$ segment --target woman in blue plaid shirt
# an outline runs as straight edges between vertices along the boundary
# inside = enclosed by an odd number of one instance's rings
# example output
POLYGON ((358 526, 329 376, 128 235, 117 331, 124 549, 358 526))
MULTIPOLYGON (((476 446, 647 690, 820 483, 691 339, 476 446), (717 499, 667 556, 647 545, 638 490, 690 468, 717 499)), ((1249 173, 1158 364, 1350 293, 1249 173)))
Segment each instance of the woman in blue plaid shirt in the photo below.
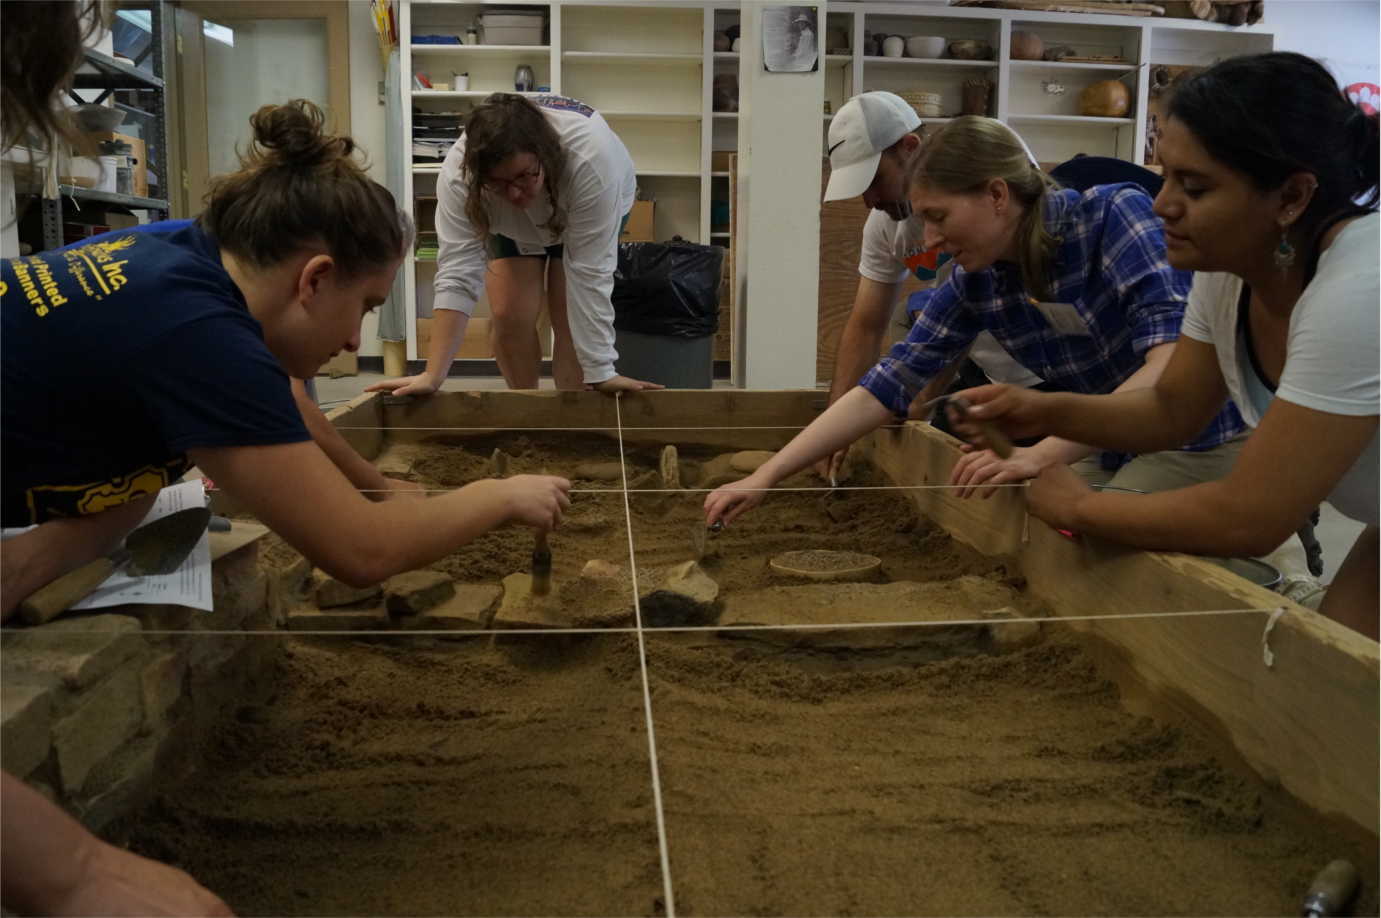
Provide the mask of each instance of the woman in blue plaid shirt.
MULTIPOLYGON (((1167 264, 1162 225, 1145 190, 1134 184, 1102 185, 1083 192, 1059 188, 1030 161, 1018 137, 1000 121, 962 116, 931 137, 913 162, 910 181, 911 206, 926 222, 924 245, 950 253, 958 267, 941 287, 914 295, 922 304, 907 340, 899 343, 859 383, 754 475, 713 492, 706 501, 707 518, 728 522, 761 500, 761 491, 895 417, 905 417, 912 399, 986 330, 1022 365, 1040 377, 1044 389, 1085 393, 1125 391, 1154 385, 1176 345, 1191 278, 1167 264)), ((1216 478, 1227 472, 1240 446, 1243 425, 1231 403, 1220 402, 1219 411, 1182 450, 1138 457, 1118 468, 1123 457, 1097 456, 1091 446, 1050 436, 1003 459, 986 450, 967 453, 955 467, 954 481, 966 496, 980 486, 1026 480, 1050 465, 1081 461, 1079 470, 1094 482, 1153 491, 1216 478)))
POLYGON ((1301 54, 1273 53, 1228 59, 1189 79, 1173 94, 1159 150, 1167 179, 1154 207, 1164 219, 1171 264, 1196 271, 1181 342, 1154 388, 1112 396, 1046 395, 994 385, 968 391, 975 413, 1018 435, 1052 432, 1123 449, 1155 449, 1193 430, 1231 395, 1253 430, 1239 460, 1222 480, 1148 496, 1095 493, 1061 467, 1044 470, 1027 495, 1032 512, 1058 527, 1086 532, 1145 548, 1231 556, 1266 552, 1302 522, 1322 499, 1365 527, 1335 575, 1319 611, 1374 639, 1378 633, 1378 404, 1381 400, 1381 355, 1378 348, 1379 247, 1377 118, 1347 100, 1326 68, 1301 54))

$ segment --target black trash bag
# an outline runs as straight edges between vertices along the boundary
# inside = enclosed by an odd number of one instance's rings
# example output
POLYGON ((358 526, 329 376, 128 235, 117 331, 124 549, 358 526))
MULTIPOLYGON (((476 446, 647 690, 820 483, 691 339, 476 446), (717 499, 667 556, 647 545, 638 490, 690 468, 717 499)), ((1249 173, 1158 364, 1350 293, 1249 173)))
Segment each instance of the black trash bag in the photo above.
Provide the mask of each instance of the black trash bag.
POLYGON ((637 242, 620 244, 612 295, 616 329, 644 334, 691 338, 699 338, 714 335, 718 329, 719 294, 725 249, 719 246, 705 246, 686 242, 678 237, 667 243, 637 242))

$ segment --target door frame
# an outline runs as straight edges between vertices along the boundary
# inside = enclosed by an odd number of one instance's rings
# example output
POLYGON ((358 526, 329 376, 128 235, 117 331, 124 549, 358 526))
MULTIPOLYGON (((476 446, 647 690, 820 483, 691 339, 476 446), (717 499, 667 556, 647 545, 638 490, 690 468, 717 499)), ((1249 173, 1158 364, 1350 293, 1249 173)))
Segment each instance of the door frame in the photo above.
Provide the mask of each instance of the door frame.
POLYGON ((190 217, 199 213, 211 179, 209 161, 203 19, 229 25, 246 19, 320 19, 326 22, 328 80, 326 117, 328 130, 342 134, 350 133, 350 53, 348 4, 339 0, 184 0, 177 6, 176 21, 178 106, 183 116, 180 125, 181 144, 180 181, 170 183, 175 193, 171 203, 177 216, 190 217))

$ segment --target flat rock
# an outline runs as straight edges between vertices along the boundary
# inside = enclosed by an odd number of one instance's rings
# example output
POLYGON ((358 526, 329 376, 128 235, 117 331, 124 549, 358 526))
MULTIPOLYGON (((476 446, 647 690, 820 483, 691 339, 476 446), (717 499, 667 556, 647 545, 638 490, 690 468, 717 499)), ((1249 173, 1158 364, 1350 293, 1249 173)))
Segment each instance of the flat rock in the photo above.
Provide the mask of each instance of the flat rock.
POLYGON ((734 454, 723 454, 714 457, 702 464, 697 486, 701 488, 713 488, 741 479, 745 474, 735 470, 732 466, 732 461, 734 454))
POLYGON ((443 572, 431 570, 416 570, 397 575, 388 580, 385 586, 385 608, 391 616, 413 616, 429 610, 455 595, 455 588, 450 577, 443 572))
POLYGON ((625 576, 627 572, 623 566, 599 559, 593 559, 586 562, 580 573, 581 578, 594 579, 607 579, 625 576))
POLYGON ((502 582, 503 592, 499 607, 490 623, 493 629, 555 629, 571 627, 571 620, 563 608, 559 592, 555 590, 546 596, 537 596, 532 594, 532 578, 529 573, 517 572, 504 577, 502 582))
POLYGON ((453 585, 453 595, 421 614, 407 617, 402 623, 405 628, 435 630, 472 630, 488 628, 503 591, 500 586, 493 584, 479 584, 461 583, 453 585))
POLYGON ((320 611, 308 608, 298 608, 290 611, 287 616, 286 627, 291 631, 334 631, 379 630, 391 627, 389 617, 379 608, 356 610, 334 609, 327 611, 320 611))
POLYGON ((623 465, 619 462, 596 462, 577 465, 573 473, 573 478, 606 482, 618 482, 623 480, 623 465))
POLYGON ((333 608, 372 600, 382 595, 383 587, 379 584, 357 588, 322 574, 313 591, 313 597, 318 608, 333 608))
POLYGON ((645 627, 671 627, 704 624, 713 621, 717 612, 718 584, 694 561, 688 561, 668 569, 659 576, 652 577, 639 601, 645 627))
POLYGON ((675 445, 667 444, 660 455, 659 467, 662 488, 680 490, 682 486, 679 464, 679 453, 675 445))
POLYGON ((787 626, 787 630, 723 632, 725 636, 798 646, 826 648, 930 648, 937 658, 958 654, 979 652, 985 647, 991 626, 982 624, 913 625, 901 623, 922 622, 970 621, 984 617, 983 610, 1012 604, 1014 595, 1007 585, 968 574, 953 581, 926 583, 903 581, 885 584, 857 583, 829 583, 774 587, 732 595, 726 602, 718 624, 787 626), (789 630, 790 626, 808 626, 799 630, 789 630))
POLYGON ((746 475, 755 471, 774 456, 776 452, 763 450, 749 450, 735 453, 730 456, 729 466, 732 470, 746 475))
POLYGON ((396 455, 390 452, 381 457, 375 462, 375 466, 382 475, 394 479, 411 480, 413 463, 414 459, 409 455, 396 455))
POLYGON ((141 624, 134 616, 105 613, 93 615, 71 614, 40 626, 23 629, 8 637, 3 650, 5 674, 22 672, 55 675, 70 689, 81 689, 96 683, 146 646, 141 636, 141 624))
POLYGON ((1015 621, 1002 623, 1002 619, 1013 619, 1026 618, 1018 610, 1010 606, 1005 606, 1001 608, 983 611, 982 617, 993 619, 993 623, 987 625, 994 649, 1001 651, 1017 650, 1039 642, 1041 634, 1041 624, 1033 621, 1015 621))

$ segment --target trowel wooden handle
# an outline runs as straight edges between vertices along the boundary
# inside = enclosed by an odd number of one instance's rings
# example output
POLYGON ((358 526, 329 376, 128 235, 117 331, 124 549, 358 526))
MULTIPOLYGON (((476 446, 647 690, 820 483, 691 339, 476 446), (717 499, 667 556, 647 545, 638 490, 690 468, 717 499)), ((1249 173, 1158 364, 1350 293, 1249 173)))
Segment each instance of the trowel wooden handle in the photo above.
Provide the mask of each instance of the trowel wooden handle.
POLYGON ((1015 447, 1010 439, 992 423, 970 419, 970 423, 974 423, 981 431, 991 450, 1002 459, 1011 458, 1015 447))
POLYGON ((128 554, 122 552, 116 555, 101 557, 63 575, 36 591, 20 604, 19 611, 24 622, 31 625, 46 623, 91 594, 115 572, 128 558, 128 554))

